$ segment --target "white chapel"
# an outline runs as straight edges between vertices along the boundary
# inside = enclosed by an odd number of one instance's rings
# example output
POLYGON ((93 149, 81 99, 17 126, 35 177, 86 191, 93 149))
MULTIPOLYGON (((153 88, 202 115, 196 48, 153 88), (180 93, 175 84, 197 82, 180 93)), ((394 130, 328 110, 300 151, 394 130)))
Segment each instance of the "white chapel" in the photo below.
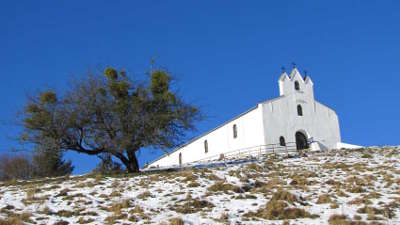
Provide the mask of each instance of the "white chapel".
POLYGON ((334 110, 315 100, 314 95, 313 82, 309 76, 303 77, 299 72, 297 68, 294 68, 289 75, 284 71, 278 80, 280 95, 279 97, 260 103, 237 117, 200 136, 195 138, 171 152, 154 161, 147 166, 152 167, 164 167, 175 166, 210 159, 218 159, 232 152, 243 152, 247 149, 277 151, 287 151, 289 147, 299 150, 305 149, 320 150, 347 148, 357 148, 358 146, 341 143, 341 137, 338 116, 334 110))

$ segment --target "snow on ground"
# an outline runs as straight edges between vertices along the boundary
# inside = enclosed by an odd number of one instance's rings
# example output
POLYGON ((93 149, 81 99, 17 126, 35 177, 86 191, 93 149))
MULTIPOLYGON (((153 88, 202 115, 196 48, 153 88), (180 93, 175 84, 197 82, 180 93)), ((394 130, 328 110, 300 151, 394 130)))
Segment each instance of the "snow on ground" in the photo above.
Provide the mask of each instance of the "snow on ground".
POLYGON ((0 184, 0 224, 18 224, 21 220, 28 224, 168 224, 354 224, 400 224, 400 150, 397 146, 356 150, 338 150, 321 153, 311 153, 300 157, 270 156, 242 163, 230 164, 219 163, 201 168, 176 171, 154 171, 147 174, 110 176, 92 175, 65 177, 27 182, 9 182, 0 184))

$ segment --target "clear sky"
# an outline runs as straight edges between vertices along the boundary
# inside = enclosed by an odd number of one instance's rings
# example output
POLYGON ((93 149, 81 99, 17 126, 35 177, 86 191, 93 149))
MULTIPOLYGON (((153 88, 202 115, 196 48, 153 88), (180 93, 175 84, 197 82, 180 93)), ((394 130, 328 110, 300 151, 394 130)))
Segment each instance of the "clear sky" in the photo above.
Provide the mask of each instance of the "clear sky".
MULTIPOLYGON (((109 65, 127 69, 132 75, 144 73, 148 69, 150 57, 156 57, 158 65, 168 68, 178 79, 178 84, 185 99, 201 106, 208 118, 198 124, 196 132, 188 134, 188 137, 204 132, 237 115, 261 101, 278 96, 278 80, 282 65, 289 69, 292 62, 296 63, 300 71, 307 70, 314 82, 316 99, 336 110, 339 117, 343 142, 365 145, 400 145, 400 73, 400 5, 398 1, 285 1, 195 1, 43 1, 0 1, 0 63, 1 67, 0 96, 0 152, 6 152, 19 145, 12 139, 17 135, 19 128, 14 126, 15 114, 23 107, 26 93, 33 93, 38 89, 53 88, 61 92, 67 88, 67 83, 74 77, 84 76, 87 70, 109 65)), ((75 173, 83 173, 91 170, 97 162, 96 158, 75 154, 67 154, 76 167, 75 173)), ((141 152, 140 159, 142 163, 160 155, 158 151, 141 152)))

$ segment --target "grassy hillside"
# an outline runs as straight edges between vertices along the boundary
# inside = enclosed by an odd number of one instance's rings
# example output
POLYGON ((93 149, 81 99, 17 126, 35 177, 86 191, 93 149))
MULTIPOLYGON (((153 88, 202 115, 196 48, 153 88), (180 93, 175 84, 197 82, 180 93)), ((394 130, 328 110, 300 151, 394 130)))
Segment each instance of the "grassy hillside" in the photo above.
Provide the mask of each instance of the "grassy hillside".
POLYGON ((168 172, 159 172, 134 176, 126 175, 115 177, 107 177, 96 175, 66 177, 28 182, 11 182, 0 184, 0 224, 47 224, 227 224, 329 224, 333 225, 350 224, 400 224, 400 149, 395 147, 385 148, 371 148, 360 150, 341 150, 324 153, 315 153, 302 157, 269 156, 261 160, 226 166, 168 172))

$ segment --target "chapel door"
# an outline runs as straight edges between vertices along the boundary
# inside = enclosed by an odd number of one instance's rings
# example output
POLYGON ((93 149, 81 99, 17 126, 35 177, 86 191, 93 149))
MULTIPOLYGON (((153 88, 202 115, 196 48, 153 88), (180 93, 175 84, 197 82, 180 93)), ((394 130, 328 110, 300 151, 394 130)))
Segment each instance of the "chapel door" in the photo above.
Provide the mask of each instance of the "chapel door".
POLYGON ((308 149, 309 147, 308 143, 307 138, 302 132, 296 132, 295 137, 296 135, 296 144, 297 150, 299 150, 308 149))

